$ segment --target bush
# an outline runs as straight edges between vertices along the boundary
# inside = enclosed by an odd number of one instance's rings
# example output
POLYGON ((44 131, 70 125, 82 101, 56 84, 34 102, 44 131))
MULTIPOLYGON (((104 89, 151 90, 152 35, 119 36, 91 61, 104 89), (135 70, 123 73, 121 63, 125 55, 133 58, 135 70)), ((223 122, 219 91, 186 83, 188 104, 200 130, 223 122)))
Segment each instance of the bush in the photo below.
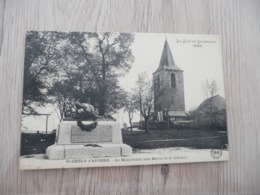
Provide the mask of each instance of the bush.
POLYGON ((33 133, 21 133, 21 148, 20 155, 40 154, 45 153, 46 153, 46 148, 49 146, 54 144, 55 140, 55 134, 53 133, 49 134, 33 133))

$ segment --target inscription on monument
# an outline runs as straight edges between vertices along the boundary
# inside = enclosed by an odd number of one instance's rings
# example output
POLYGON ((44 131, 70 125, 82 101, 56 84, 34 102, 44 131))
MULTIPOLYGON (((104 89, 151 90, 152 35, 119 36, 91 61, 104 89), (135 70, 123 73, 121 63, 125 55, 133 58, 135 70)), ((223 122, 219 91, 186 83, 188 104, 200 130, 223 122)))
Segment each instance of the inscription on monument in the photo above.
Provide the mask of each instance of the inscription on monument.
POLYGON ((108 125, 104 126, 97 126, 93 131, 89 132, 83 131, 77 126, 72 126, 71 135, 71 143, 87 143, 108 142, 112 142, 112 127, 108 125))

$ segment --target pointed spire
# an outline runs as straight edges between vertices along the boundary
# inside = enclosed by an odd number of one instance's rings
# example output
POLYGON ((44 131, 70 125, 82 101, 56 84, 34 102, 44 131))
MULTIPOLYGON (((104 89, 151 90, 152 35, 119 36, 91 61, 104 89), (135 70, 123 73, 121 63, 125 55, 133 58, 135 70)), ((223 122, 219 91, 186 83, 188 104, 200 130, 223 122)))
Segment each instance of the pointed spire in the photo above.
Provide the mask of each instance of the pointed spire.
POLYGON ((175 63, 172 55, 170 49, 167 39, 166 37, 165 41, 162 54, 161 57, 158 69, 154 72, 156 72, 163 69, 172 70, 181 70, 175 63))

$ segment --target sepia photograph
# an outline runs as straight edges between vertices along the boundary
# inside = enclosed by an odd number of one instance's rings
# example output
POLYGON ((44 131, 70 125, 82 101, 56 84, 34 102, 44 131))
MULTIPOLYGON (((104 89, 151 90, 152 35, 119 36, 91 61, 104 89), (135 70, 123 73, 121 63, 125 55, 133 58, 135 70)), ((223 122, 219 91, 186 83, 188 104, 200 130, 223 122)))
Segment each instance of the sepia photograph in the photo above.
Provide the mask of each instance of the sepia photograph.
POLYGON ((21 127, 20 170, 120 166, 181 163, 221 161, 229 160, 227 123, 224 81, 223 77, 221 37, 217 35, 199 35, 139 33, 101 32, 69 32, 47 31, 28 31, 25 36, 24 73, 21 127))

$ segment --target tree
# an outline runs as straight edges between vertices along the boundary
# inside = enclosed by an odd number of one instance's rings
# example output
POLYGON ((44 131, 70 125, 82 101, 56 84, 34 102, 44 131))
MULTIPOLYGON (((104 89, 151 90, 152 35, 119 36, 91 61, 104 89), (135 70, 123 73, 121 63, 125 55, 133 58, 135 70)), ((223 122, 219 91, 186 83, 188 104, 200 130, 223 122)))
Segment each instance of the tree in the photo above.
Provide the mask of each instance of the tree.
POLYGON ((25 48, 24 71, 24 76, 23 99, 23 113, 36 113, 33 104, 43 106, 48 100, 46 90, 49 86, 49 81, 47 78, 52 76, 56 71, 58 67, 59 63, 59 59, 61 55, 60 45, 63 38, 65 34, 56 32, 43 32, 29 31, 26 36, 25 48))
POLYGON ((219 89, 217 85, 217 84, 216 80, 212 80, 210 82, 209 79, 206 79, 202 84, 202 90, 207 98, 212 97, 218 93, 219 89))
POLYGON ((152 115, 152 112, 154 104, 154 95, 153 91, 154 91, 152 82, 149 80, 146 72, 145 72, 138 74, 138 78, 136 82, 135 95, 135 99, 137 103, 138 108, 140 112, 144 119, 145 123, 145 132, 146 134, 149 133, 149 120, 152 115))
POLYGON ((125 94, 124 103, 125 101, 124 107, 124 111, 128 113, 129 122, 131 131, 132 131, 132 123, 133 115, 136 109, 137 109, 137 105, 134 97, 133 94, 127 93, 125 94))
POLYGON ((170 128, 170 122, 169 109, 171 105, 175 103, 175 101, 174 103, 171 99, 171 95, 169 93, 168 94, 166 90, 161 90, 159 94, 164 95, 164 102, 162 102, 162 108, 164 111, 166 115, 167 125, 168 131, 170 128))
POLYGON ((209 81, 209 79, 206 79, 202 84, 202 91, 203 91, 205 95, 208 99, 209 100, 207 105, 206 106, 207 108, 206 113, 209 119, 209 126, 213 128, 214 128, 217 122, 216 116, 217 114, 217 109, 215 105, 214 107, 214 96, 218 93, 219 89, 217 85, 217 82, 214 80, 209 81))
POLYGON ((112 113, 123 105, 123 92, 118 83, 118 77, 122 76, 128 72, 134 60, 130 46, 134 40, 134 35, 125 33, 101 33, 63 32, 29 32, 26 37, 26 41, 24 85, 24 95, 23 110, 28 110, 32 112, 34 110, 31 105, 36 104, 42 106, 50 102, 58 105, 62 119, 68 103, 77 100, 83 102, 90 98, 92 103, 98 109, 100 116, 108 113, 112 113))
POLYGON ((74 89, 72 85, 68 84, 67 81, 63 81, 65 82, 60 82, 54 83, 54 86, 50 89, 48 93, 52 96, 53 99, 50 102, 57 105, 57 107, 59 111, 59 115, 58 115, 61 122, 64 118, 65 118, 67 113, 69 112, 71 113, 75 108, 74 103, 75 103, 77 99, 74 97, 77 96, 78 91, 74 89))
POLYGON ((88 74, 87 75, 91 77, 90 80, 94 81, 92 87, 96 88, 97 95, 95 98, 100 115, 104 115, 107 111, 114 111, 109 108, 109 105, 114 104, 113 99, 115 97, 115 93, 120 92, 117 78, 127 73, 131 66, 134 60, 130 47, 134 39, 133 34, 125 33, 73 33, 70 37, 71 43, 77 55, 81 57, 85 66, 85 70, 88 74), (113 89, 117 89, 119 90, 114 90, 114 94, 109 92, 113 89))

